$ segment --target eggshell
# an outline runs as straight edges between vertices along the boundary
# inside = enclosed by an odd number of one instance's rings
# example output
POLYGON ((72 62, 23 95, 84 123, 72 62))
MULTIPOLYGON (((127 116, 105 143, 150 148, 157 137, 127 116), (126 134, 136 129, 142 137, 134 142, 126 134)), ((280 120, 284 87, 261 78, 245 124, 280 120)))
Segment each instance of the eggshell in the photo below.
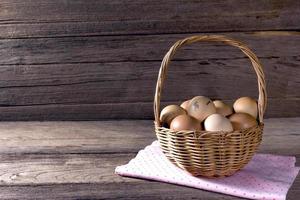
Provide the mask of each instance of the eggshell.
POLYGON ((199 121, 192 117, 188 115, 180 115, 176 117, 172 120, 170 127, 171 130, 176 131, 184 131, 182 130, 191 131, 199 131, 203 128, 201 128, 201 123, 199 121))
POLYGON ((233 127, 229 119, 220 114, 213 114, 208 117, 207 118, 204 122, 205 130, 210 131, 224 131, 229 132, 233 131, 233 127))
POLYGON ((186 111, 188 108, 189 104, 191 100, 187 100, 185 101, 179 106, 185 109, 186 111))
POLYGON ((226 117, 227 116, 231 115, 233 112, 233 111, 232 107, 224 103, 224 102, 220 100, 217 100, 213 101, 213 102, 216 108, 216 112, 226 117))
POLYGON ((241 97, 234 102, 233 107, 235 112, 238 113, 247 113, 254 117, 255 119, 257 118, 258 110, 256 100, 250 97, 241 97))
POLYGON ((214 104, 213 104, 212 100, 206 97, 202 96, 197 96, 192 99, 191 100, 190 102, 187 110, 189 115, 192 116, 201 122, 205 120, 209 115, 216 113, 216 109, 214 104))
POLYGON ((233 129, 236 130, 244 129, 252 127, 258 124, 255 118, 252 116, 246 113, 235 113, 229 117, 229 119, 231 122, 233 126, 233 129))
POLYGON ((160 116, 160 120, 163 124, 167 124, 170 125, 171 121, 177 116, 179 115, 186 114, 186 111, 181 107, 177 105, 169 105, 167 106, 161 111, 160 116))

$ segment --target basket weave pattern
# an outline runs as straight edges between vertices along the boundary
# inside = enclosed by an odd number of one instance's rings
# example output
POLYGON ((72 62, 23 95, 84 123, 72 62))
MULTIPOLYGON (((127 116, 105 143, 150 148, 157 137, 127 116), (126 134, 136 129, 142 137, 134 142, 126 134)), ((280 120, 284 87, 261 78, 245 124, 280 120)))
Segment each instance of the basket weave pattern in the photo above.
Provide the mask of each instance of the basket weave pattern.
POLYGON ((263 116, 265 111, 267 100, 265 79, 262 66, 255 54, 243 43, 221 35, 205 35, 203 36, 192 36, 176 42, 170 49, 165 56, 161 64, 156 87, 156 91, 154 101, 155 131, 162 150, 168 159, 181 168, 196 176, 217 177, 230 175, 242 168, 248 163, 256 151, 262 139, 263 127, 263 116), (159 118, 160 110, 160 103, 162 88, 167 73, 167 69, 172 58, 178 49, 185 45, 200 41, 217 42, 222 42, 229 45, 237 47, 249 58, 255 71, 257 76, 259 93, 258 100, 258 111, 259 123, 257 126, 237 131, 229 132, 213 132, 201 131, 197 132, 191 131, 183 131, 175 132, 162 126, 159 118))

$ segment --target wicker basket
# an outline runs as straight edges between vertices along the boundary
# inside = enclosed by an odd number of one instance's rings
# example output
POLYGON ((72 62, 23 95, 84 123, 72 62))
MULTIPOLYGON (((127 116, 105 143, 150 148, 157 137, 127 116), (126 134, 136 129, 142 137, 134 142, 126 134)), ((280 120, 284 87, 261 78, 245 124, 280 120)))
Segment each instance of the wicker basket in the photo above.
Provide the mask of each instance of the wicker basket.
POLYGON ((157 82, 154 103, 155 127, 156 134, 162 149, 167 158, 175 164, 195 176, 216 177, 229 176, 245 166, 250 160, 256 151, 262 139, 263 127, 263 116, 265 111, 267 98, 266 95, 266 85, 262 66, 255 54, 244 44, 240 42, 221 35, 201 35, 186 38, 175 43, 166 54, 161 64, 157 82), (204 41, 215 42, 222 42, 229 45, 237 47, 250 59, 257 76, 259 93, 258 102, 258 108, 259 122, 257 126, 239 131, 227 132, 213 132, 201 131, 197 132, 191 131, 183 131, 175 132, 167 128, 163 127, 160 121, 160 103, 162 88, 170 61, 178 49, 185 45, 197 42, 206 42, 204 41))

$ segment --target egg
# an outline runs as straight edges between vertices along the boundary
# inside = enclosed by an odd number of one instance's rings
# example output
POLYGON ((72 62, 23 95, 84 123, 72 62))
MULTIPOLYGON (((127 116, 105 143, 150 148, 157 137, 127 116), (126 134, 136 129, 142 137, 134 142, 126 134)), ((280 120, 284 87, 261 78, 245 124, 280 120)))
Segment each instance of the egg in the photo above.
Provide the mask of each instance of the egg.
POLYGON ((187 110, 190 102, 190 100, 187 100, 185 101, 179 106, 185 109, 186 110, 187 110))
POLYGON ((162 124, 165 124, 170 125, 171 121, 177 116, 179 115, 186 114, 186 111, 181 107, 177 105, 169 105, 167 106, 161 111, 160 116, 160 122, 161 120, 162 124))
POLYGON ((216 109, 214 104, 213 104, 212 100, 206 97, 202 96, 197 96, 192 99, 191 100, 190 102, 187 110, 189 115, 192 116, 201 122, 205 120, 205 118, 212 114, 216 113, 216 109))
POLYGON ((257 104, 256 100, 250 97, 241 97, 234 102, 233 107, 235 112, 238 113, 247 113, 254 117, 256 120, 258 112, 257 104))
POLYGON ((233 127, 229 119, 220 114, 213 114, 209 116, 208 116, 206 120, 204 122, 204 126, 206 131, 224 131, 229 132, 233 131, 233 127))
POLYGON ((231 115, 233 112, 233 111, 232 107, 231 107, 223 102, 224 101, 218 100, 217 100, 213 101, 213 102, 216 108, 216 112, 226 117, 227 116, 231 115))
POLYGON ((229 119, 231 122, 233 126, 233 129, 236 130, 244 129, 252 127, 258 124, 255 118, 252 116, 246 113, 235 113, 229 117, 229 119))
POLYGON ((196 119, 188 115, 180 115, 176 117, 172 120, 172 121, 170 125, 170 129, 174 131, 184 131, 182 130, 189 131, 198 131, 202 130, 201 125, 201 123, 196 119))

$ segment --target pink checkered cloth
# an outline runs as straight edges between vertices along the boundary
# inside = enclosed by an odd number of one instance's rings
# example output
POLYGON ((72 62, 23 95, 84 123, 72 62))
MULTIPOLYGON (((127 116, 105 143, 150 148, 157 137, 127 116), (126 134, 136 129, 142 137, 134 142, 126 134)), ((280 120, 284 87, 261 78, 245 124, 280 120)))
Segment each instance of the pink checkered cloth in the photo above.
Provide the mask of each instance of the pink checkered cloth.
POLYGON ((287 193, 298 173, 300 168, 295 166, 296 161, 295 157, 285 156, 281 156, 266 154, 256 154, 246 167, 229 177, 223 178, 210 179, 201 177, 195 177, 174 165, 164 156, 157 141, 154 141, 153 143, 142 150, 138 152, 137 156, 125 165, 116 167, 115 173, 124 176, 141 178, 176 184, 191 187, 242 197, 251 199, 282 200, 286 199, 287 193))

